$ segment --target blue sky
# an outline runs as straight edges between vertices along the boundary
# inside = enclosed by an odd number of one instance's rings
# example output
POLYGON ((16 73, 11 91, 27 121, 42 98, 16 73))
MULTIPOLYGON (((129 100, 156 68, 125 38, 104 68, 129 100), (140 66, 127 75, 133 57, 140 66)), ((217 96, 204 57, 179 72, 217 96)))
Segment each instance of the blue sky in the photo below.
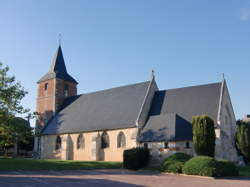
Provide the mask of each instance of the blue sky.
POLYGON ((241 118, 245 114, 250 112, 250 0, 181 0, 177 1, 171 0, 98 0, 73 0, 45 0, 41 1, 25 0, 0 0, 0 61, 11 68, 10 74, 14 75, 29 92, 23 101, 23 105, 35 111, 36 94, 37 88, 36 81, 48 71, 53 56, 58 46, 58 34, 62 33, 62 47, 68 72, 79 81, 78 93, 84 93, 117 86, 149 80, 151 69, 155 70, 157 83, 160 89, 166 89, 221 81, 223 71, 226 78, 235 112, 237 118, 241 118))

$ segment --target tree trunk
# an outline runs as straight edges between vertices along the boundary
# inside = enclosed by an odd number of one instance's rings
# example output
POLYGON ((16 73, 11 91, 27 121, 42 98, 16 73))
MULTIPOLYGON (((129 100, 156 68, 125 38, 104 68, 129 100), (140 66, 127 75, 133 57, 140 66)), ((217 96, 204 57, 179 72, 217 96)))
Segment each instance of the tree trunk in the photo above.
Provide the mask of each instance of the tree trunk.
POLYGON ((4 146, 4 157, 7 157, 7 150, 4 146))
POLYGON ((18 151, 18 138, 16 138, 15 141, 14 148, 13 157, 17 157, 18 151))

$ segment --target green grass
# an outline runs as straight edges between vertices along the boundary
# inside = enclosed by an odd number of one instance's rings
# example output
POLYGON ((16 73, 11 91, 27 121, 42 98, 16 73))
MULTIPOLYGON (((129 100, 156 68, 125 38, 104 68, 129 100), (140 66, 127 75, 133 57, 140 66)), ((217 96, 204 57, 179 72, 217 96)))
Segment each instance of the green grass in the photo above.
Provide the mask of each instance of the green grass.
POLYGON ((66 160, 68 161, 56 160, 45 160, 25 159, 21 159, 15 158, 17 159, 9 158, 1 158, 0 156, 0 171, 3 170, 7 171, 14 170, 71 170, 92 169, 117 169, 122 168, 122 163, 120 162, 111 162, 91 161, 72 161, 66 160))
POLYGON ((250 166, 249 165, 244 167, 239 167, 239 172, 240 176, 246 176, 250 177, 250 166))

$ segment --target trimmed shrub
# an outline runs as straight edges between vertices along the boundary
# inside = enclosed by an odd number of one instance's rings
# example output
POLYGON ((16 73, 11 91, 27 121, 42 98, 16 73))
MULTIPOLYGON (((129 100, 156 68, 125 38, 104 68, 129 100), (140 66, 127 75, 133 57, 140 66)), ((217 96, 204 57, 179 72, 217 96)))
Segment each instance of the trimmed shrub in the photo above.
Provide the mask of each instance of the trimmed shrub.
POLYGON ((237 125, 236 139, 236 143, 237 149, 240 153, 240 154, 244 156, 245 161, 250 162, 250 129, 250 122, 248 122, 240 121, 240 120, 238 121, 237 122, 238 127, 237 125))
POLYGON ((161 165, 161 171, 165 172, 178 173, 182 173, 182 169, 185 163, 186 162, 192 157, 184 153, 175 153, 164 160, 161 165))
POLYGON ((239 171, 235 164, 229 161, 224 160, 222 161, 217 161, 217 176, 223 177, 226 176, 237 176, 239 175, 239 171))
POLYGON ((195 151, 198 155, 202 155, 214 157, 215 145, 215 135, 214 122, 211 118, 206 115, 202 115, 200 116, 194 116, 192 120, 192 127, 193 139, 193 143, 195 151))
POLYGON ((193 175, 208 176, 213 177, 217 176, 217 161, 211 157, 205 156, 197 156, 199 157, 195 157, 186 162, 183 167, 182 172, 186 174, 193 175))
POLYGON ((191 159, 184 164, 182 171, 183 173, 193 175, 207 176, 214 177, 237 176, 239 175, 239 172, 235 164, 229 161, 216 161, 214 158, 205 156, 199 156, 191 159))
POLYGON ((123 154, 123 164, 124 168, 133 170, 137 170, 144 167, 149 163, 150 157, 150 152, 148 148, 134 148, 126 150, 125 150, 123 154))

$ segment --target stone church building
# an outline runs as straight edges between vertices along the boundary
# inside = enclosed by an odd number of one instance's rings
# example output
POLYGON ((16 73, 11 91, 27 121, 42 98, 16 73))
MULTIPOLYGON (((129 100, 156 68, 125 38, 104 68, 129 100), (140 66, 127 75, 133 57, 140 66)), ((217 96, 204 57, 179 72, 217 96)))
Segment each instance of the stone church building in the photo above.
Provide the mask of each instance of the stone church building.
POLYGON ((38 81, 37 112, 35 151, 40 158, 45 159, 79 160, 94 161, 98 160, 105 161, 122 161, 123 157, 123 150, 139 146, 146 146, 151 150, 152 160, 159 161, 171 154, 178 152, 183 152, 191 155, 195 155, 192 143, 192 128, 191 124, 192 116, 205 114, 209 116, 214 120, 216 129, 216 148, 215 153, 216 157, 220 159, 237 160, 237 155, 234 143, 234 137, 236 125, 235 117, 226 82, 224 79, 220 82, 174 89, 164 90, 159 90, 156 82, 154 76, 149 81, 107 89, 90 93, 77 94, 77 86, 78 82, 67 72, 62 52, 61 46, 59 46, 48 72, 38 81))

